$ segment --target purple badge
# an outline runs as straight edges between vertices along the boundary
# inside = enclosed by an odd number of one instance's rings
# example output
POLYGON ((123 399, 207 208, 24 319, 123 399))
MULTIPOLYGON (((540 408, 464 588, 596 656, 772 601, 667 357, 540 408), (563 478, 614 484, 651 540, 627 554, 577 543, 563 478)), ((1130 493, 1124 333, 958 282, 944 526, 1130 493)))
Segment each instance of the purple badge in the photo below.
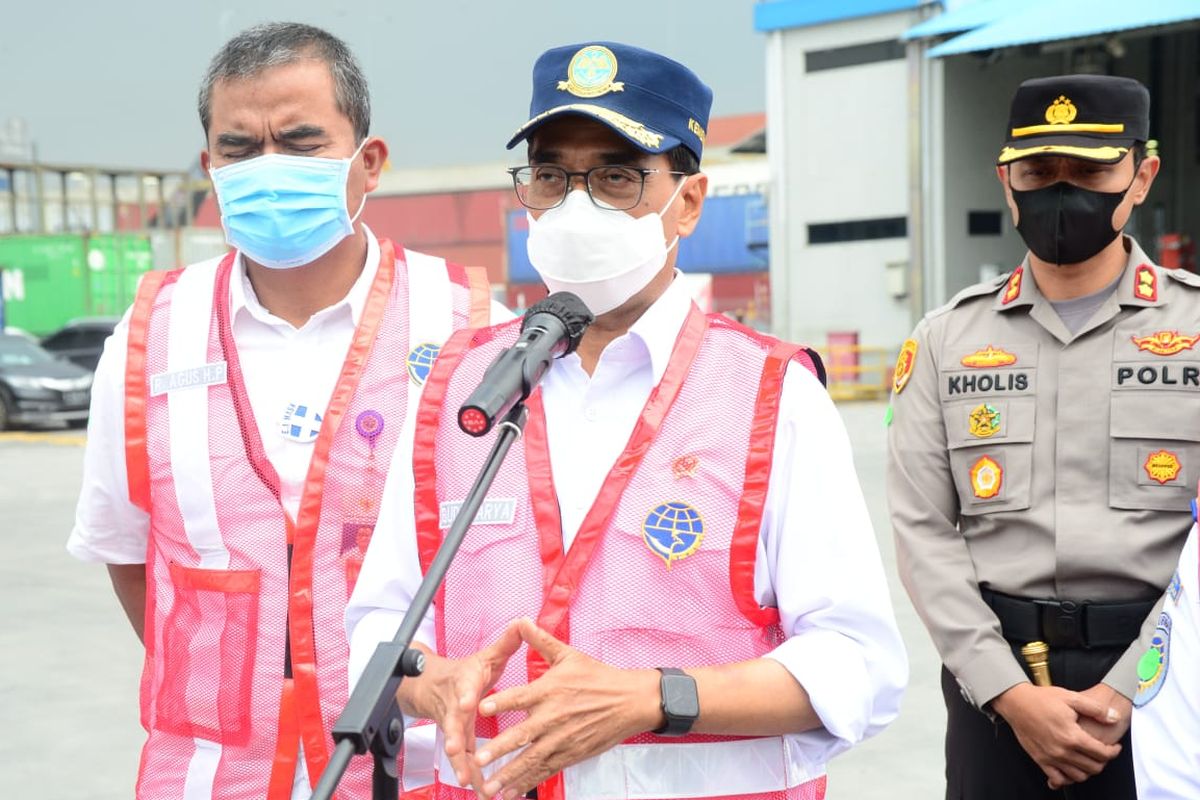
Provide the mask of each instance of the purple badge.
POLYGON ((373 446, 375 440, 383 430, 384 422, 382 415, 378 412, 374 410, 365 410, 358 415, 356 419, 355 425, 357 432, 367 440, 369 444, 373 446))

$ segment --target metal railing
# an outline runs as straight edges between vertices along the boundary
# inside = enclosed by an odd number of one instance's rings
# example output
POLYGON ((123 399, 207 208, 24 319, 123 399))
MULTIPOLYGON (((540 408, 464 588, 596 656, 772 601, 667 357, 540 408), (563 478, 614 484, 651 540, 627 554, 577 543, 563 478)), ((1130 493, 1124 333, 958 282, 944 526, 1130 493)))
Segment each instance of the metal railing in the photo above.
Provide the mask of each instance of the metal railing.
POLYGON ((831 398, 837 401, 877 400, 887 398, 890 390, 898 348, 841 344, 834 344, 815 348, 823 359, 827 375, 827 388, 831 398))

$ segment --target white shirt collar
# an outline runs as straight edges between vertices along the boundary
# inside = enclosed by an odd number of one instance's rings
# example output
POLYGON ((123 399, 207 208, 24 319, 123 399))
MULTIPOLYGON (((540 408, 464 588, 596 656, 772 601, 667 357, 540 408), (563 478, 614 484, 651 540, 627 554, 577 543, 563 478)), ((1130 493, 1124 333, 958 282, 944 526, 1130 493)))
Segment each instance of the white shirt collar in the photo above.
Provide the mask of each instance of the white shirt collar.
POLYGON ((656 300, 630 328, 627 334, 641 341, 649 355, 655 386, 660 381, 666 369, 676 342, 693 302, 685 280, 677 269, 674 278, 662 295, 656 300))
MULTIPOLYGON (((378 240, 364 223, 363 230, 366 235, 368 247, 362 272, 343 299, 314 314, 309 321, 328 318, 340 312, 349 313, 352 324, 357 327, 378 270, 381 256, 378 240)), ((289 323, 270 313, 258 300, 247 275, 242 255, 239 251, 235 257, 230 284, 230 316, 235 322, 243 312, 261 322, 274 326, 291 327, 289 323)))

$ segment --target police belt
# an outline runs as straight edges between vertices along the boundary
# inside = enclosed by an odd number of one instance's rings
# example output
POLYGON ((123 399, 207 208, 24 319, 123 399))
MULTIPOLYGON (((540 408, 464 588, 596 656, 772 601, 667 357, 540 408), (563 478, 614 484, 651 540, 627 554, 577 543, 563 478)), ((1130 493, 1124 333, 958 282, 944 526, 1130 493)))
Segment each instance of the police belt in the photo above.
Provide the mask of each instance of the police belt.
POLYGON ((1138 637, 1143 623, 1154 607, 1156 600, 1125 602, 1100 602, 1021 598, 982 588, 981 595, 999 619, 1004 637, 1019 644, 1042 640, 1051 647, 1070 648, 1126 647, 1138 637))

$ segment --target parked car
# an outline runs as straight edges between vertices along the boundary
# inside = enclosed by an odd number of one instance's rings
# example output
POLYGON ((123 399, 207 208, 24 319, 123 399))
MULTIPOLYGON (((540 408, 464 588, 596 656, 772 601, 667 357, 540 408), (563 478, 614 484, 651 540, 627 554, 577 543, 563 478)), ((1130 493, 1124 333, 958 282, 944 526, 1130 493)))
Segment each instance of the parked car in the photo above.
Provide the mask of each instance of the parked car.
POLYGON ((119 317, 96 317, 79 319, 69 322, 57 331, 45 337, 41 343, 42 347, 90 371, 94 372, 103 349, 104 343, 119 321, 119 317))
POLYGON ((74 427, 82 427, 87 422, 93 377, 91 372, 73 363, 56 357, 38 345, 18 335, 0 334, 0 431, 17 424, 63 421, 74 427))

